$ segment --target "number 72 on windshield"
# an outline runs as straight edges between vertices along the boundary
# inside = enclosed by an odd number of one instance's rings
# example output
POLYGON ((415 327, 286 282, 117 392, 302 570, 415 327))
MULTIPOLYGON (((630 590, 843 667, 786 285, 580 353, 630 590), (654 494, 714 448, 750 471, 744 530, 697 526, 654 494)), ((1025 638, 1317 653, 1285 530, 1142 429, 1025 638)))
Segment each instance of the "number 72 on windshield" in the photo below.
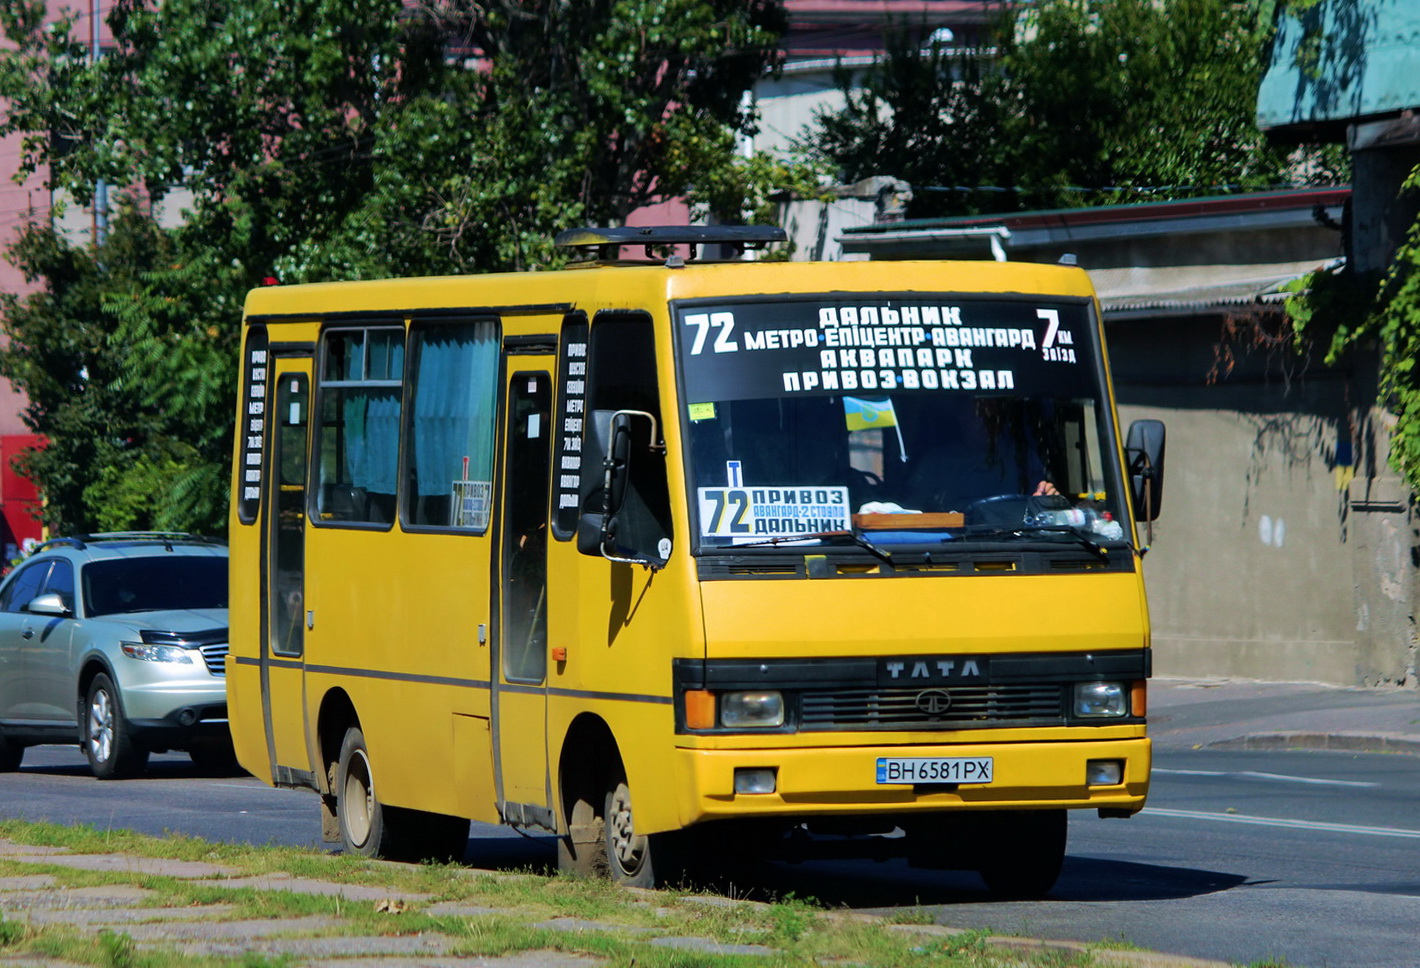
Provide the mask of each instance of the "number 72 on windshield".
POLYGON ((840 486, 795 487, 752 486, 748 487, 704 487, 697 489, 702 535, 708 537, 748 537, 821 533, 847 529, 849 520, 848 488, 840 486))

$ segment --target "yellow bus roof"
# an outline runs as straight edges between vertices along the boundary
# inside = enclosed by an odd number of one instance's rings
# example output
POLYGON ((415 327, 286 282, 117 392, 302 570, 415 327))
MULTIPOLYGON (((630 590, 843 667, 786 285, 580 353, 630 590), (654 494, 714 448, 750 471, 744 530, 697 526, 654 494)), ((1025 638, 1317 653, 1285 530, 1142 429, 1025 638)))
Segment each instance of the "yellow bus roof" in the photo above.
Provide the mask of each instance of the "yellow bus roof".
POLYGON ((365 313, 544 306, 644 309, 670 300, 798 293, 927 292, 984 293, 1037 293, 1068 297, 1093 297, 1094 291, 1086 273, 1077 267, 1029 263, 974 261, 860 261, 852 262, 740 262, 695 264, 674 268, 661 265, 603 266, 574 269, 260 287, 248 293, 245 308, 246 316, 309 316, 351 312, 365 313))

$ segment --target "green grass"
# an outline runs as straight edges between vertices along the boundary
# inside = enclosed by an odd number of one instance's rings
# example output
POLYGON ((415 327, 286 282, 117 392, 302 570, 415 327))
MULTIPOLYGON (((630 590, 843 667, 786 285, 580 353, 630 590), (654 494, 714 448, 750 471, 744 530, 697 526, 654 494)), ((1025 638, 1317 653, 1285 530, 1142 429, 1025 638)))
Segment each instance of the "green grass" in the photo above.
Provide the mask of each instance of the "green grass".
MULTIPOLYGON (((186 836, 150 837, 130 832, 0 820, 0 838, 19 843, 65 847, 77 853, 112 853, 220 864, 244 875, 285 873, 297 877, 379 887, 387 903, 269 889, 199 885, 180 878, 120 871, 92 871, 0 858, 0 876, 45 873, 66 888, 130 885, 153 892, 135 907, 213 907, 205 921, 309 917, 340 918, 345 922, 322 935, 380 936, 422 933, 445 935, 455 953, 493 957, 531 950, 554 950, 600 958, 608 968, 805 968, 839 965, 877 968, 1081 968, 1094 964, 1092 952, 1110 950, 1099 964, 1127 964, 1128 946, 1104 941, 1087 951, 1027 950, 996 946, 987 932, 954 930, 933 925, 931 911, 912 907, 884 920, 834 911, 812 898, 782 897, 769 903, 693 895, 682 891, 629 891, 604 881, 560 875, 491 873, 450 865, 396 865, 285 847, 217 844, 186 836), (648 944, 656 937, 696 937, 724 944, 764 946, 770 955, 722 954, 648 944), (429 907, 442 901, 490 909, 495 913, 470 917, 432 913, 429 907), (557 918, 599 922, 612 930, 566 931, 537 926, 557 918)), ((189 956, 175 946, 137 944, 121 930, 85 931, 63 925, 32 926, 0 916, 0 955, 41 955, 104 968, 283 968, 291 959, 249 953, 237 958, 189 956)))

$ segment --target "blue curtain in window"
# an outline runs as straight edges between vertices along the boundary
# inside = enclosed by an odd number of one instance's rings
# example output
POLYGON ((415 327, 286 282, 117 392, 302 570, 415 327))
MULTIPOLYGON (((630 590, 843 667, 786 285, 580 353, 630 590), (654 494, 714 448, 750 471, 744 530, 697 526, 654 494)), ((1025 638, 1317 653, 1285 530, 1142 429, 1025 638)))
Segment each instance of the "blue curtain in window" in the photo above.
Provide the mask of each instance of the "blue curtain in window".
POLYGON ((397 388, 381 389, 346 389, 343 405, 346 440, 347 480, 370 493, 394 495, 396 490, 400 419, 400 394, 397 388))
POLYGON ((498 352, 496 325, 490 321, 469 324, 428 327, 419 332, 420 343, 413 408, 414 462, 420 495, 450 494, 455 480, 492 481, 494 422, 498 352), (466 479, 464 469, 465 457, 469 461, 466 479))

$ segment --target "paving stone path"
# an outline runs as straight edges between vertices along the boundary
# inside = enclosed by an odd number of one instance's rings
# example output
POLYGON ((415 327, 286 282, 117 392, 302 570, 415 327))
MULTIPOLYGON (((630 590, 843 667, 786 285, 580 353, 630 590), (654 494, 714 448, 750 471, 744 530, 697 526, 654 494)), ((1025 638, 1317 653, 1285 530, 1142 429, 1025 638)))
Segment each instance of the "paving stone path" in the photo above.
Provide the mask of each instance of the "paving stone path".
MULTIPOLYGON (((138 951, 168 950, 194 956, 241 957, 248 954, 287 958, 289 964, 317 968, 358 968, 362 964, 393 968, 598 968, 604 960, 584 955, 548 950, 497 956, 460 955, 453 952, 458 939, 437 933, 367 935, 359 933, 350 919, 322 916, 291 916, 262 919, 232 919, 237 908, 227 903, 175 908, 155 905, 159 893, 139 886, 65 887, 52 873, 0 876, 0 913, 7 919, 93 932, 108 930, 124 933, 138 951)), ((122 854, 76 854, 60 849, 0 842, 0 859, 18 863, 62 867, 75 870, 177 878, 195 886, 338 897, 354 903, 390 905, 393 910, 419 909, 431 915, 459 919, 517 915, 515 911, 459 902, 429 903, 431 896, 408 892, 391 899, 390 889, 275 873, 254 875, 218 864, 145 858, 122 854)), ((635 938, 657 933, 656 929, 561 916, 530 925, 544 930, 573 933, 610 933, 635 938)), ((711 953, 772 954, 775 949, 759 945, 727 945, 702 937, 649 938, 650 943, 711 953)), ((67 964, 49 958, 0 956, 0 968, 68 968, 67 964)))
MULTIPOLYGON (((140 878, 171 878, 197 887, 339 898, 354 910, 390 915, 391 930, 371 935, 368 915, 362 922, 338 915, 287 914, 253 919, 234 903, 214 903, 163 907, 164 892, 132 883, 74 887, 50 871, 0 874, 0 920, 92 936, 108 930, 139 954, 170 954, 175 965, 183 956, 270 957, 296 968, 600 968, 606 959, 558 950, 533 950, 495 956, 462 954, 457 949, 480 919, 505 919, 548 933, 602 936, 709 956, 767 957, 781 953, 751 933, 736 944, 686 934, 684 919, 669 930, 566 916, 534 921, 528 912, 457 901, 434 901, 431 895, 349 883, 277 873, 255 874, 221 864, 146 858, 119 853, 77 854, 64 849, 16 844, 0 839, 0 859, 16 866, 31 865, 140 878), (410 910, 446 920, 454 932, 399 930, 394 917, 410 910)), ((1100 964, 1126 964, 1132 968, 1226 968, 1217 963, 1144 952, 1100 953, 1100 964)), ((1068 959, 1083 954, 1086 946, 1071 943, 992 937, 991 946, 1026 955, 1068 959)), ((629 904, 663 918, 675 918, 664 893, 627 890, 629 904)), ((8 955, 0 948, 0 968, 85 968, 59 960, 32 955, 8 955)), ((935 925, 892 925, 888 931, 922 938, 923 943, 961 933, 956 929, 935 925)), ((688 896, 676 900, 709 907, 754 904, 719 897, 688 896)), ((540 879, 526 875, 480 872, 472 876, 498 878, 501 883, 540 879)), ((842 913, 829 917, 878 921, 865 915, 842 913)), ((823 968, 840 964, 829 957, 823 968)))

